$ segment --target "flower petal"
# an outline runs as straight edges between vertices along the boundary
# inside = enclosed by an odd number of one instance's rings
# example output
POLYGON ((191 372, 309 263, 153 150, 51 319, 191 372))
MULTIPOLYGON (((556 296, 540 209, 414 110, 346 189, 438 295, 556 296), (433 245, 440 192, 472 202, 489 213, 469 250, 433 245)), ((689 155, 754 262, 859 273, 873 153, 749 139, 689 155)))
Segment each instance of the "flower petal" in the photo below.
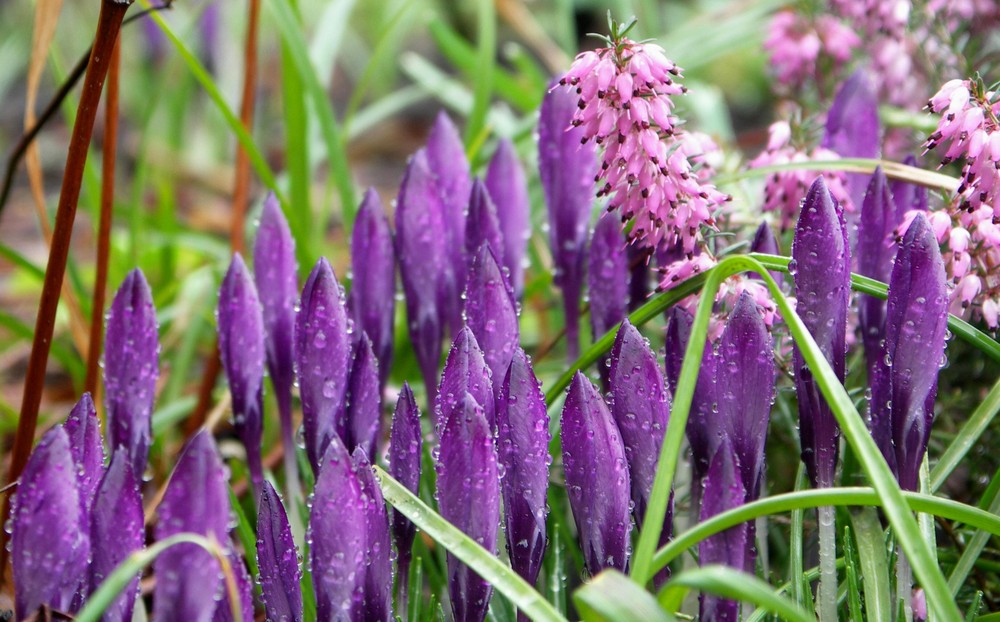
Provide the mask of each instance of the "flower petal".
MULTIPOLYGON (((587 275, 590 309, 592 336, 595 341, 613 328, 626 317, 629 297, 630 280, 629 263, 625 237, 622 233, 620 223, 613 217, 606 214, 597 221, 590 244, 587 275)), ((604 385, 607 386, 607 367, 603 362, 599 367, 604 385)))
MULTIPOLYGON (((393 416, 390 436, 389 457, 389 474, 414 494, 419 494, 423 440, 420 419, 420 412, 412 391, 405 382, 398 398, 393 416)), ((391 528, 397 551, 397 577, 400 585, 399 592, 401 596, 407 593, 408 572, 416 529, 412 522, 393 508, 391 515, 391 528)))
POLYGON ((482 350, 470 327, 465 327, 458 334, 449 353, 442 375, 434 407, 435 427, 440 433, 454 410, 461 409, 465 394, 470 393, 475 401, 481 405, 491 430, 495 427, 495 409, 491 375, 482 350))
POLYGON ((349 377, 346 404, 347 448, 353 452, 354 448, 362 448, 367 455, 374 455, 380 434, 381 422, 381 393, 379 385, 379 368, 370 342, 366 334, 362 333, 353 348, 352 365, 349 377))
MULTIPOLYGON (((820 146, 831 150, 845 158, 877 158, 880 152, 881 128, 878 113, 878 101, 872 78, 865 70, 859 69, 841 85, 836 94, 827 116, 825 134, 820 146)), ((865 174, 855 173, 846 174, 851 199, 854 205, 861 205, 867 181, 865 174)))
POLYGON ((95 405, 89 393, 84 393, 72 410, 63 425, 69 441, 70 450, 78 477, 80 499, 83 504, 85 515, 89 515, 89 510, 96 490, 104 473, 104 450, 101 437, 100 422, 97 417, 95 405))
POLYGON ((465 261, 460 268, 464 271, 468 271, 468 267, 474 260, 478 254, 481 245, 486 244, 500 263, 504 250, 504 245, 496 208, 485 185, 478 179, 474 179, 469 200, 465 237, 465 261))
POLYGON ((524 265, 527 242, 531 235, 530 212, 530 200, 525 173, 511 141, 501 138, 498 143, 497 148, 488 166, 485 178, 486 187, 496 207, 504 248, 503 253, 503 264, 509 271, 511 284, 517 300, 521 297, 524 285, 524 265))
POLYGON ((468 327, 482 348, 485 361, 491 371, 494 393, 498 391, 519 340, 518 313, 511 291, 493 250, 484 243, 477 251, 471 263, 467 283, 465 315, 468 327))
POLYGON ((300 581, 301 577, 296 550, 286 512, 277 493, 270 482, 264 481, 258 512, 257 533, 257 553, 261 587, 267 619, 277 622, 299 622, 303 619, 300 581))
POLYGON ((365 508, 368 527, 365 551, 365 581, 362 608, 362 616, 364 620, 389 622, 393 621, 392 606, 392 553, 387 512, 383 496, 366 453, 359 447, 353 452, 352 457, 362 492, 366 500, 365 508))

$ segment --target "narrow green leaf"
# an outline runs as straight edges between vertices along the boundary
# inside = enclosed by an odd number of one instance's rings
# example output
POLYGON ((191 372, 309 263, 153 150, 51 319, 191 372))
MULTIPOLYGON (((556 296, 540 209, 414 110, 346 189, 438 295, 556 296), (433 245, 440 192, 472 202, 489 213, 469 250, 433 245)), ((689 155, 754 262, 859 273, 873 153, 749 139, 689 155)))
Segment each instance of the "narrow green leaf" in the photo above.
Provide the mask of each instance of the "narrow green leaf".
POLYGON ((982 605, 983 593, 981 590, 977 590, 972 602, 969 607, 965 618, 966 622, 972 622, 977 619, 979 611, 982 605))
MULTIPOLYGON (((987 544, 991 536, 989 532, 979 529, 967 542, 964 551, 949 576, 948 585, 952 594, 956 596, 961 588, 965 583, 967 578, 983 550, 987 544)), ((994 515, 1000 515, 1000 495, 994 488, 991 499, 984 498, 983 500, 988 507, 988 512, 994 515)), ((995 479, 1000 473, 998 469, 995 479)))
POLYGON ((1000 411, 1000 379, 998 379, 985 398, 963 424, 962 428, 936 463, 930 474, 930 492, 937 492, 956 468, 957 468, 968 452, 978 441, 1000 411))
POLYGON ((843 545, 846 575, 847 579, 847 599, 852 622, 865 622, 862 611, 861 596, 860 564, 850 527, 846 525, 844 529, 843 545))
POLYGON ((855 533, 865 596, 865 610, 868 620, 875 622, 889 622, 892 618, 889 570, 889 565, 883 532, 876 511, 870 507, 850 514, 855 533))
MULTIPOLYGON (((228 490, 231 506, 236 518, 236 534, 243 547, 251 578, 259 576, 259 570, 256 553, 256 544, 257 540, 256 531, 256 516, 251 523, 238 498, 229 485, 228 490)), ((255 584, 255 591, 259 592, 259 585, 255 584)))
POLYGON ((655 598, 648 592, 619 572, 613 569, 603 571, 574 593, 573 599, 579 614, 584 622, 626 622, 639 620, 651 622, 674 622, 676 618, 662 608, 655 598))
POLYGON ((790 622, 816 622, 815 616, 790 601, 775 594, 771 586, 757 577, 722 566, 711 565, 684 572, 671 579, 660 591, 658 599, 667 611, 676 611, 689 590, 696 590, 710 593, 726 598, 752 603, 758 608, 771 612, 790 622))
POLYGON ((476 75, 474 83, 474 93, 473 106, 466 125, 464 138, 467 152, 485 128, 487 116, 493 90, 493 80, 496 51, 496 18, 494 0, 479 0, 477 4, 478 26, 478 45, 476 75))
MULTIPOLYGON (((789 563, 789 576, 792 582, 791 591, 793 600, 798 606, 806 608, 807 594, 810 590, 809 584, 803 579, 803 533, 804 509, 798 508, 791 511, 791 521, 789 563)), ((808 488, 808 480, 803 463, 799 463, 796 480, 795 491, 800 491, 808 488)))

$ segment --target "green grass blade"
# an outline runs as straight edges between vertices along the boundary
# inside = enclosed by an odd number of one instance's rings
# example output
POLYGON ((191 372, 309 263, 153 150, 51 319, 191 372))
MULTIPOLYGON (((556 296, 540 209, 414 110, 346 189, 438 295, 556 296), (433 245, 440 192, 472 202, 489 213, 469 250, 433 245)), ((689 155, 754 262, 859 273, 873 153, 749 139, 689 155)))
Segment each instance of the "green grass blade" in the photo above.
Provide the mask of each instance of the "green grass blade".
POLYGON ((860 511, 851 513, 851 519, 854 529, 864 587, 865 601, 865 612, 870 622, 889 622, 892 618, 889 566, 883 531, 875 509, 865 508, 860 511))
MULTIPOLYGON (((238 498, 229 485, 228 490, 231 507, 236 517, 236 534, 243 547, 251 577, 257 577, 259 573, 256 552, 256 544, 257 540, 256 531, 256 519, 253 523, 245 512, 238 498)), ((255 589, 259 592, 259 585, 255 584, 255 589)))
POLYGON ((861 601, 860 563, 854 543, 853 535, 849 526, 844 528, 843 545, 847 588, 848 606, 851 622, 864 622, 861 601))
POLYGON ((591 581, 576 591, 572 597, 583 622, 628 622, 638 620, 649 622, 673 622, 677 619, 662 608, 653 596, 618 571, 612 570, 604 570, 591 581))
POLYGON ((467 152, 485 128, 487 115, 493 90, 493 78, 495 66, 496 46, 496 14, 493 0, 479 0, 477 6, 479 47, 477 52, 476 75, 474 86, 473 106, 465 130, 465 143, 467 152))
MULTIPOLYGON (((807 601, 807 594, 810 589, 809 584, 802 579, 803 575, 804 537, 803 533, 804 509, 798 508, 792 511, 791 522, 789 561, 789 575, 792 581, 791 591, 794 602, 805 609, 807 601)), ((795 490, 800 491, 808 488, 808 481, 804 465, 800 462, 796 479, 795 490)))
MULTIPOLYGON (((953 595, 957 595, 989 540, 992 534, 984 530, 978 530, 967 542, 964 551, 953 569, 948 579, 948 585, 953 595)), ((995 488, 989 492, 993 495, 991 499, 984 498, 984 505, 988 505, 988 512, 994 515, 1000 515, 1000 495, 995 488)), ((994 477, 1000 476, 1000 470, 994 477)))
POLYGON ((968 452, 978 441, 1000 411, 1000 380, 999 378, 985 398, 966 421, 957 435, 949 445, 932 470, 930 476, 930 492, 937 492, 952 473, 959 465, 968 452))
POLYGON ((771 586, 757 577, 722 566, 711 565, 681 573, 669 581, 661 590, 658 597, 661 604, 668 610, 676 610, 689 590, 697 590, 714 594, 726 598, 752 603, 758 608, 774 613, 782 619, 792 622, 816 622, 815 616, 788 600, 776 594, 771 586))

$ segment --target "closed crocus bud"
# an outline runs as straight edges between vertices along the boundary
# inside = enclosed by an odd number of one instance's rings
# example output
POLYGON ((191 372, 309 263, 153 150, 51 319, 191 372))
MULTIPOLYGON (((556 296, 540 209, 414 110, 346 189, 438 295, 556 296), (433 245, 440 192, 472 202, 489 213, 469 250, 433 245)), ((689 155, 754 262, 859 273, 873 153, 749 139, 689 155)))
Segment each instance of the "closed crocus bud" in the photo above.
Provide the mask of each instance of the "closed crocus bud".
MULTIPOLYGON (((589 263, 587 273, 592 334, 595 341, 613 328, 626 317, 629 294, 630 275, 628 267, 628 254, 626 250, 626 241, 617 219, 606 214, 598 220, 592 236, 589 249, 589 263)), ((599 366, 603 386, 608 387, 608 368, 605 358, 599 366)))
POLYGON ((495 206, 485 185, 478 179, 474 179, 469 200, 465 239, 466 262, 460 267, 465 270, 473 262, 478 254, 481 245, 486 244, 490 249, 501 265, 504 249, 503 240, 495 206))
POLYGON ((581 372, 577 372, 571 384, 562 413, 562 448, 566 487, 587 569, 592 576, 607 568, 612 568, 624 572, 628 564, 631 526, 630 513, 630 478, 621 435, 601 395, 581 372))
POLYGON ((885 345, 882 359, 872 383, 872 433, 904 490, 917 490, 919 468, 925 454, 934 415, 933 406, 936 395, 938 371, 944 358, 946 341, 948 297, 944 267, 937 241, 925 217, 918 213, 906 232, 899 247, 889 283, 885 345))
POLYGON ((498 392, 519 340, 518 314, 514 298, 493 250, 484 243, 479 248, 470 265, 467 281, 466 302, 465 312, 467 325, 482 348, 485 361, 491 371, 494 393, 498 392))
MULTIPOLYGON (((419 410, 412 391, 405 382, 398 398, 392 420, 389 451, 389 474, 414 494, 419 494, 422 452, 422 435, 419 410)), ((411 521, 396 510, 391 511, 391 529, 397 552, 398 607, 401 612, 407 610, 405 605, 408 594, 408 575, 412 552, 412 546, 415 536, 415 527, 411 521)))
POLYGON ((73 461, 69 439, 62 426, 56 426, 47 432, 33 451, 20 478, 11 511, 11 556, 15 589, 16 619, 23 620, 33 616, 43 604, 59 611, 70 612, 82 586, 87 586, 88 562, 91 551, 88 524, 80 498, 76 466, 73 461))
MULTIPOLYGON (((90 566, 90 593, 94 592, 115 569, 133 553, 142 549, 145 541, 143 508, 138 483, 133 476, 125 448, 117 448, 97 489, 90 519, 90 541, 99 544, 92 547, 90 566)), ((137 575, 104 612, 102 619, 108 622, 131 622, 134 605, 139 592, 139 575, 137 575)))
POLYGON ((366 621, 379 622, 389 622, 393 621, 392 608, 392 553, 388 518, 384 500, 373 470, 366 453, 359 447, 353 451, 352 457, 362 492, 366 500, 365 511, 367 519, 367 543, 365 549, 365 580, 362 605, 362 619, 366 621))
MULTIPOLYGON (((295 257, 295 242, 290 232, 288 224, 274 195, 270 193, 264 202, 253 250, 254 275, 257 292, 260 300, 265 332, 265 347, 267 367, 274 390, 281 421, 282 439, 287 454, 294 454, 294 433, 292 417, 292 392, 294 381, 294 346, 295 304, 298 296, 297 273, 297 263, 295 257)), ((294 459, 290 464, 294 467, 294 459)))
POLYGON ((72 410, 63 425, 69 441, 70 450, 77 472, 80 498, 84 508, 85 515, 89 515, 91 503, 104 471, 104 450, 101 437, 100 423, 97 418, 95 406, 89 393, 84 393, 72 410))
POLYGON ((235 428, 246 449, 248 466, 254 486, 258 493, 263 480, 263 471, 261 461, 261 447, 263 428, 262 386, 265 363, 264 321, 256 288, 241 255, 236 253, 220 287, 217 313, 220 357, 229 383, 235 428))
MULTIPOLYGON (((928 211, 928 201, 927 188, 916 184, 894 179, 890 184, 890 190, 895 208, 897 224, 902 221, 906 212, 913 210, 928 211)), ((918 167, 919 163, 916 157, 911 154, 906 156, 902 163, 908 166, 918 167)))
POLYGON ((302 291, 300 307, 296 320, 295 341, 295 354, 303 416, 303 424, 307 454, 315 472, 319 470, 319 463, 333 434, 344 436, 346 430, 341 416, 348 380, 351 347, 348 332, 348 321, 341 288, 329 263, 322 257, 313 269, 302 291))
MULTIPOLYGON (((781 255, 779 244, 767 222, 766 221, 761 223, 755 233, 749 249, 751 253, 760 253, 774 255, 781 255)), ((778 271, 770 271, 771 276, 779 285, 782 284, 784 276, 782 272, 778 271)), ((760 279, 758 275, 754 274, 750 278, 760 279)))
MULTIPOLYGON (((846 340, 847 318, 850 296, 850 251, 843 219, 835 201, 827 189, 822 177, 818 177, 807 194, 796 226, 791 256, 796 263, 795 288, 798 314, 840 381, 844 381, 846 370, 846 340)), ((803 357, 797 345, 794 350, 796 392, 798 399, 802 458, 814 486, 829 487, 833 485, 838 453, 840 428, 803 357)))
POLYGON ((355 448, 362 448, 367 455, 374 455, 380 434, 381 418, 381 394, 379 384, 379 372, 378 363, 373 352, 371 342, 363 332, 353 346, 352 364, 348 382, 348 390, 346 396, 346 444, 348 449, 353 452, 355 448))
POLYGON ((487 169, 485 180, 486 187, 496 207, 503 243, 502 262, 509 272, 511 285, 517 300, 522 296, 524 284, 524 265, 527 243, 531 233, 530 214, 530 198, 525 174, 512 143, 506 139, 501 139, 487 169))
MULTIPOLYGON (((845 158, 878 158, 880 153, 881 129, 878 113, 878 101, 872 77, 863 69, 859 69, 841 85, 836 94, 827 115, 825 135, 820 146, 833 151, 845 158)), ((847 173, 849 194, 854 205, 859 205, 863 198, 867 181, 866 175, 858 173, 847 173)))
POLYGON ((454 410, 461 408, 465 394, 469 393, 477 403, 481 405, 491 430, 495 427, 495 410, 491 376, 482 350, 470 327, 464 327, 457 335, 448 356, 442 375, 434 408, 435 428, 439 431, 444 427, 454 410))
POLYGON ((329 443, 318 474, 309 518, 310 566, 315 589, 317 620, 362 620, 362 606, 365 590, 365 563, 367 540, 367 500, 364 494, 354 465, 343 443, 335 434, 329 443))
POLYGON ((557 87, 547 92, 542 102, 538 126, 539 170, 549 215, 551 245, 555 267, 554 281, 562 290, 565 310, 568 360, 578 357, 579 309, 587 232, 594 201, 594 177, 598 170, 594 141, 580 144, 585 135, 582 127, 570 127, 577 104, 577 96, 569 88, 557 87))
POLYGON ((286 512, 277 493, 269 482, 264 481, 258 512, 257 533, 257 551, 261 590, 267 619, 276 622, 300 622, 303 618, 302 598, 300 584, 301 575, 296 550, 286 512))
POLYGON ((549 423, 544 398, 528 357, 521 348, 517 348, 497 397, 497 446, 499 463, 503 466, 502 492, 504 503, 507 546, 512 568, 531 585, 535 584, 546 548, 546 517, 548 510, 546 502, 550 456, 547 449, 550 440, 549 423))
MULTIPOLYGON (((857 258, 857 273, 887 283, 892 269, 893 258, 896 251, 895 230, 901 221, 901 215, 897 214, 886 178, 881 168, 877 168, 872 176, 862 203, 858 233, 857 258)), ((870 378, 882 355, 881 350, 885 332, 885 301, 866 294, 860 294, 858 304, 858 317, 870 378)))
POLYGON ((159 345, 156 318, 150 289, 141 271, 135 269, 128 274, 116 294, 108 313, 104 352, 104 377, 108 443, 111 450, 120 446, 127 448, 136 480, 141 480, 147 461, 151 435, 151 419, 157 379, 159 345))
POLYGON ((377 359, 380 372, 380 386, 384 386, 391 366, 393 351, 395 302, 395 252, 388 220, 381 201, 375 190, 370 188, 365 195, 354 224, 351 247, 352 280, 348 303, 356 323, 372 342, 372 349, 377 359))
MULTIPOLYGON (((180 533, 193 533, 212 539, 221 544, 229 542, 228 529, 231 511, 226 480, 226 472, 214 441, 209 433, 203 430, 191 438, 176 465, 158 510, 159 518, 155 534, 158 541, 180 533)), ((214 556, 196 544, 182 543, 170 547, 158 556, 154 563, 155 585, 153 618, 159 620, 179 620, 206 622, 212 620, 218 602, 222 597, 224 589, 220 565, 214 556)))
MULTIPOLYGON (((471 394, 465 392, 442 429, 437 464, 437 496, 440 513, 448 521, 488 551, 495 554, 499 524, 500 486, 497 458, 492 432, 481 407, 471 394)), ((449 552, 448 557, 449 591, 454 619, 463 622, 480 622, 485 619, 493 587, 449 552)))
POLYGON ((396 229, 396 248, 405 298, 409 336, 428 392, 429 403, 433 403, 444 328, 447 323, 445 307, 449 302, 454 281, 453 265, 450 261, 448 242, 444 234, 444 213, 425 151, 421 150, 411 157, 400 188, 395 215, 396 229))
POLYGON ((212 622, 254 622, 253 585, 245 564, 242 558, 230 551, 227 557, 234 579, 239 608, 238 609, 239 617, 236 617, 228 589, 224 591, 223 597, 217 603, 212 622))

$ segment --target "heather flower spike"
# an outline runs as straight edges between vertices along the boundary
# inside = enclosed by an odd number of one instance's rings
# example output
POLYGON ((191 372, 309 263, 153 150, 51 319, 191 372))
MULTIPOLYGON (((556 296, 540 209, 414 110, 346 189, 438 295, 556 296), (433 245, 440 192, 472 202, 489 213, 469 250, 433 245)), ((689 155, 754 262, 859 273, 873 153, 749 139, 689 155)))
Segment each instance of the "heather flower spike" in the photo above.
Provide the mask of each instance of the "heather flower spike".
POLYGON ((88 562, 91 551, 88 524, 78 491, 77 470, 72 457, 69 438, 62 426, 56 426, 47 432, 33 451, 22 474, 12 503, 10 556, 12 561, 15 590, 16 619, 22 620, 34 615, 42 605, 46 605, 58 611, 70 612, 81 588, 87 586, 88 562))
POLYGON ((69 441, 70 451, 76 468, 80 497, 85 513, 89 514, 91 503, 104 471, 104 450, 101 437, 100 423, 97 417, 94 403, 89 393, 84 393, 72 410, 63 425, 69 441))
MULTIPOLYGON (((878 100, 872 78, 865 70, 859 69, 841 85, 827 115, 826 130, 821 146, 832 151, 845 158, 878 158, 880 152, 881 128, 878 113, 878 100)), ((861 204, 867 182, 866 175, 859 173, 847 173, 847 181, 849 194, 854 205, 861 204)))
MULTIPOLYGON (((422 435, 420 419, 420 412, 412 391, 405 382, 398 398, 393 416, 390 434, 390 445, 388 450, 390 475, 414 494, 418 494, 421 471, 422 447, 422 435)), ((397 603, 400 611, 406 611, 406 599, 408 595, 409 568, 412 555, 412 545, 415 537, 416 529, 412 522, 393 508, 391 515, 391 529, 397 552, 397 576, 398 590, 397 603)))
POLYGON ((482 348, 484 359, 491 372, 494 394, 498 392, 519 341, 518 314, 513 295, 493 250, 484 243, 478 249, 471 262, 467 279, 466 304, 465 312, 467 325, 482 348))
MULTIPOLYGON (((159 518, 156 530, 156 540, 162 540, 179 533, 191 532, 213 539, 221 545, 229 543, 228 530, 231 511, 226 480, 226 472, 214 441, 208 431, 202 430, 190 439, 174 469, 158 510, 159 518)), ((220 565, 214 556, 197 545, 182 543, 166 549, 154 562, 154 570, 157 581, 155 586, 153 619, 207 622, 211 620, 224 590, 220 565)))
POLYGON ((259 503, 257 527, 257 556, 260 575, 260 582, 267 619, 277 622, 300 622, 303 618, 302 598, 300 584, 301 575, 295 546, 286 512, 279 497, 270 482, 265 481, 259 503))
POLYGON ((530 211, 531 205, 525 173, 512 143, 506 139, 501 139, 487 169, 485 180, 486 187, 495 205, 503 242, 502 260, 510 275, 509 279, 516 299, 520 299, 524 285, 524 264, 527 244, 531 234, 530 211))
POLYGON ((546 527, 549 460, 548 445, 550 440, 549 423, 544 398, 528 357, 521 348, 517 348, 506 373, 497 400, 497 440, 498 458, 504 473, 501 484, 504 503, 505 533, 512 568, 532 586, 536 582, 546 548, 546 527))
POLYGON ((341 288, 329 263, 322 257, 314 267, 303 289, 295 328, 295 356, 303 414, 303 424, 307 454, 315 472, 319 470, 320 461, 333 435, 345 435, 342 408, 347 388, 350 365, 350 338, 348 334, 348 321, 341 288))
MULTIPOLYGON (((462 267, 467 266, 473 262, 477 256, 481 245, 487 245, 502 266, 504 248, 503 239, 497 213, 497 209, 485 185, 478 179, 474 179, 468 205, 468 212, 466 224, 465 241, 466 260, 462 267)), ((463 280, 468 288, 467 280, 463 280)))
POLYGON ((380 372, 380 387, 384 386, 391 366, 393 351, 395 303, 395 252, 388 220, 381 201, 375 190, 371 187, 366 193, 360 207, 353 227, 351 249, 352 280, 348 304, 356 324, 370 339, 380 372))
POLYGON ((586 136, 582 128, 568 128, 577 108, 576 97, 570 89, 557 85, 545 95, 541 106, 538 127, 539 171, 548 209, 550 228, 550 241, 555 267, 554 280, 563 292, 567 341, 567 359, 572 360, 578 356, 579 311, 587 230, 593 204, 593 179, 598 170, 595 147, 593 141, 580 145, 586 136))
POLYGON ((263 413, 262 394, 265 354, 264 320, 256 288, 241 255, 236 253, 220 287, 217 313, 220 357, 229 383, 235 428, 246 449, 248 466, 255 490, 259 493, 263 478, 263 470, 261 462, 261 447, 263 428, 263 413))
POLYGON ((355 343, 346 397, 346 445, 350 451, 360 447, 369 457, 375 454, 381 424, 381 393, 379 383, 379 369, 370 340, 363 332, 355 343))
POLYGON ((444 229, 444 214, 426 152, 421 149, 410 159, 400 188, 395 215, 397 254, 405 297, 409 335, 428 393, 429 402, 433 403, 447 307, 454 278, 453 268, 456 264, 450 263, 448 242, 441 233, 444 229))
POLYGON ((605 568, 612 568, 624 572, 628 564, 631 527, 630 508, 630 478, 622 438, 603 399, 597 390, 581 372, 577 372, 571 384, 562 413, 562 450, 567 492, 588 573, 595 575, 605 568))
POLYGON ((354 450, 352 457, 362 492, 366 500, 365 510, 367 519, 367 540, 364 564, 365 582, 363 591, 362 612, 362 620, 392 622, 392 589, 393 585, 392 562, 392 553, 388 517, 382 493, 367 455, 359 446, 354 450))
MULTIPOLYGON (((500 480, 492 430, 482 408, 472 394, 463 393, 454 410, 445 423, 441 432, 437 466, 437 499, 441 515, 488 551, 495 553, 500 516, 500 480)), ((449 552, 448 557, 448 582, 454 620, 481 622, 485 619, 493 587, 449 552)))
MULTIPOLYGON (((626 317, 629 292, 630 277, 626 244, 619 221, 609 215, 604 215, 597 221, 590 244, 587 274, 592 334, 595 341, 613 328, 626 317)), ((605 358, 599 365, 603 385, 607 388, 608 378, 608 369, 605 358)))
POLYGON ((494 395, 491 376, 482 350, 473 332, 469 327, 465 327, 457 335, 447 358, 434 406, 435 428, 440 431, 446 424, 455 410, 461 410, 465 394, 469 393, 481 407, 491 430, 495 424, 494 395))
MULTIPOLYGON (((142 501, 138 483, 133 476, 127 453, 124 448, 117 448, 95 494, 89 529, 91 542, 100 544, 92 547, 90 567, 89 590, 92 594, 115 569, 133 553, 142 549, 145 543, 144 520, 142 501)), ((139 575, 136 575, 105 612, 102 619, 111 622, 131 622, 134 605, 139 593, 139 575)))
POLYGON ((134 476, 140 480, 145 469, 151 440, 151 419, 157 379, 159 346, 156 317, 150 289, 141 271, 135 269, 128 274, 116 294, 108 312, 104 352, 104 377, 108 443, 111 451, 120 446, 127 448, 130 457, 134 476))
MULTIPOLYGON (((881 168, 877 168, 871 178, 862 205, 858 232, 857 267, 859 274, 884 282, 889 280, 896 248, 896 228, 902 220, 902 215, 898 213, 885 176, 881 168)), ((860 294, 858 306, 858 317, 870 379, 882 356, 882 343, 885 332, 885 301, 866 294, 860 294)))

